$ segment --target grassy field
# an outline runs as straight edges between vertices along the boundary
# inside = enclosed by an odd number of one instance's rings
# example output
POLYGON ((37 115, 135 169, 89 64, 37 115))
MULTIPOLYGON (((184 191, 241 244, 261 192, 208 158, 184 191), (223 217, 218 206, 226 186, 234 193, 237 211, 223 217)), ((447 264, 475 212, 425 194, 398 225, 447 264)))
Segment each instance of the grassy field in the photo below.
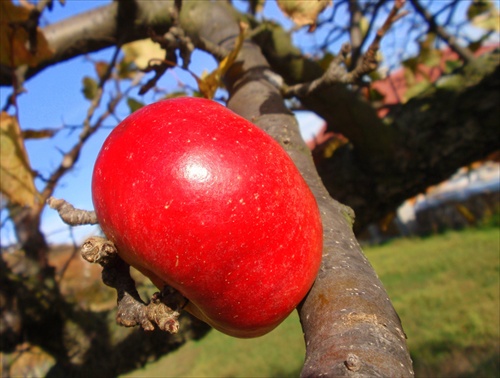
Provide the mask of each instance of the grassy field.
MULTIPOLYGON (((499 284, 500 236, 498 228, 491 227, 482 229, 471 229, 422 239, 396 240, 382 246, 365 248, 365 252, 385 285, 402 320, 418 377, 498 377, 500 373, 500 288, 499 284)), ((276 330, 262 338, 247 340, 235 339, 214 331, 200 341, 190 342, 177 351, 126 376, 128 377, 166 377, 170 376, 213 377, 297 377, 300 371, 304 355, 302 335, 297 316, 294 314, 276 330)))
POLYGON ((395 307, 402 319, 417 376, 438 377, 451 376, 498 377, 500 370, 500 317, 500 292, 499 281, 500 237, 499 230, 494 228, 475 230, 467 230, 416 240, 397 240, 385 246, 368 249, 366 253, 387 289, 395 307))

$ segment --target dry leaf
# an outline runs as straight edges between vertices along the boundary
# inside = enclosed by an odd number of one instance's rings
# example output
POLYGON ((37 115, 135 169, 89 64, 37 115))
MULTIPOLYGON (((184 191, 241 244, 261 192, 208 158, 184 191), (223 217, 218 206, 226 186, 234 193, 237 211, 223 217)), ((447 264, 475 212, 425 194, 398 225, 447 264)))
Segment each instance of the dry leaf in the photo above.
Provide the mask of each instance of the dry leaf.
POLYGON ((37 47, 35 55, 29 51, 29 35, 25 28, 21 27, 20 25, 12 26, 13 23, 21 23, 28 19, 30 12, 26 7, 13 5, 12 1, 0 0, 0 64, 13 68, 27 64, 31 66, 35 66, 39 63, 51 57, 53 53, 41 29, 37 28, 37 47))
POLYGON ((310 27, 309 31, 313 31, 315 27, 318 15, 325 9, 333 4, 333 0, 277 0, 278 6, 287 17, 291 18, 298 27, 309 25, 310 27))
POLYGON ((82 80, 83 87, 82 88, 82 94, 83 92, 85 98, 91 101, 96 97, 98 93, 99 85, 96 80, 88 76, 84 76, 82 80))
POLYGON ((159 44, 154 42, 150 39, 144 39, 129 43, 122 46, 122 50, 125 56, 124 61, 129 62, 134 62, 137 68, 142 70, 147 68, 150 60, 154 59, 165 60, 165 50, 161 48, 159 44))
POLYGON ((235 43, 234 49, 221 61, 216 69, 209 74, 201 78, 197 77, 196 75, 192 74, 196 80, 200 91, 205 98, 212 99, 216 91, 221 85, 222 78, 227 71, 232 65, 236 59, 245 39, 246 32, 248 29, 248 25, 244 23, 240 23, 240 33, 235 43))
POLYGON ((480 28, 484 30, 496 32, 500 32, 500 13, 497 8, 493 6, 493 8, 489 12, 481 14, 477 16, 472 19, 472 23, 475 27, 480 28))
POLYGON ((1 174, 0 187, 1 192, 12 202, 24 206, 36 207, 38 193, 35 187, 33 175, 22 137, 20 129, 16 119, 5 112, 1 112, 0 117, 0 172, 1 174))

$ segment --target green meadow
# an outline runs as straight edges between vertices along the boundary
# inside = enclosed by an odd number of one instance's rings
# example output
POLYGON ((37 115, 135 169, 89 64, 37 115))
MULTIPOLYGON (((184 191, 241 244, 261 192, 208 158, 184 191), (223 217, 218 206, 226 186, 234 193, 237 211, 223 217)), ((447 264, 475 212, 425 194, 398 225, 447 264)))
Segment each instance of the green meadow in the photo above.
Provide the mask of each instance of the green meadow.
MULTIPOLYGON (((498 377, 500 373, 500 287, 499 283, 500 235, 498 227, 486 227, 442 234, 424 238, 398 239, 381 246, 365 248, 365 252, 384 284, 401 318, 406 333, 417 377, 498 377)), ((249 340, 234 339, 213 330, 201 341, 192 341, 173 353, 126 376, 128 377, 298 377, 304 357, 303 339, 297 316, 294 312, 278 329, 263 337, 249 340)))

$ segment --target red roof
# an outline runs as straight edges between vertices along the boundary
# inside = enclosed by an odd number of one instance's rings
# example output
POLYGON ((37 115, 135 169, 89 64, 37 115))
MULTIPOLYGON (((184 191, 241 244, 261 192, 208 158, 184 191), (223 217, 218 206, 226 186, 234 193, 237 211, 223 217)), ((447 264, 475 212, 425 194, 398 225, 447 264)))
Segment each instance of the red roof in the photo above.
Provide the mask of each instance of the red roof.
MULTIPOLYGON (((371 84, 371 88, 375 89, 384 97, 382 101, 383 105, 394 105, 401 103, 406 101, 405 95, 409 87, 405 75, 405 68, 400 68, 391 73, 384 79, 376 81, 371 84)), ((414 85, 426 80, 434 83, 446 70, 446 62, 459 60, 459 56, 449 48, 442 51, 441 59, 438 65, 431 67, 422 64, 418 64, 415 74, 413 84, 414 85)), ((478 49, 473 55, 478 56, 491 51, 500 46, 498 45, 493 45, 491 46, 484 46, 478 49)), ((379 116, 383 117, 388 113, 389 109, 385 106, 378 111, 379 116)))

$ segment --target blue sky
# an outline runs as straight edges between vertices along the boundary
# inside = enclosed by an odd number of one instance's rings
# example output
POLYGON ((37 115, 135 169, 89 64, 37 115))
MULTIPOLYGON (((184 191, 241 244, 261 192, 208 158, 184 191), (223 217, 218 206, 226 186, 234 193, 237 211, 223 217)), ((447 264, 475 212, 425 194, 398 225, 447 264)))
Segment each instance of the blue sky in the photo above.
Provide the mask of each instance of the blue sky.
MULTIPOLYGON (((20 122, 22 129, 39 129, 81 125, 90 104, 82 95, 82 77, 87 76, 96 77, 93 64, 88 57, 79 57, 69 61, 53 66, 26 82, 25 87, 28 92, 18 97, 20 122)), ((78 163, 60 182, 54 194, 55 197, 64 198, 78 208, 92 209, 90 186, 93 164, 104 140, 117 122, 110 118, 105 124, 109 126, 96 133, 84 147, 78 163)), ((54 138, 42 140, 27 140, 26 145, 32 166, 43 176, 47 177, 60 163, 61 151, 67 151, 76 140, 79 130, 66 128, 59 132, 54 138)), ((43 22, 52 23, 78 13, 109 3, 107 0, 67 0, 63 7, 55 0, 53 12, 44 12, 43 22)), ((45 208, 42 220, 42 229, 51 243, 70 242, 71 238, 70 229, 59 218, 55 211, 45 208)), ((297 112, 301 130, 305 138, 311 137, 322 125, 322 120, 310 112, 297 112)), ((174 89, 177 85, 177 79, 196 88, 195 83, 190 75, 179 69, 166 74, 159 83, 163 88, 174 89)), ((324 35, 320 29, 318 33, 309 34, 304 31, 295 33, 294 38, 304 51, 312 50, 324 35)), ((205 70, 210 71, 216 66, 214 59, 203 53, 195 53, 190 69, 199 75, 205 70)), ((274 1, 267 0, 264 12, 265 17, 276 19, 290 29, 293 24, 283 16, 274 1)), ((408 46, 401 46, 401 41, 406 40, 404 33, 398 33, 386 40, 386 45, 395 50, 391 53, 395 57, 408 46)), ((81 242, 88 234, 96 232, 96 227, 74 227, 73 232, 77 242, 81 242)), ((1 229, 2 246, 8 244, 14 240, 12 228, 8 226, 1 229)), ((91 59, 109 61, 113 50, 109 49, 92 55, 91 59)), ((11 92, 9 88, 0 87, 0 100, 3 107, 5 99, 11 92)), ((332 46, 332 51, 338 51, 344 39, 332 46)), ((123 106, 120 117, 126 117, 129 108, 123 106)), ((246 5, 240 1, 233 2, 244 9, 246 5)), ((132 96, 141 100, 137 93, 132 92, 132 96)), ((2 212, 2 221, 7 217, 6 212, 2 212)), ((331 8, 325 12, 324 17, 329 14, 331 8)))

